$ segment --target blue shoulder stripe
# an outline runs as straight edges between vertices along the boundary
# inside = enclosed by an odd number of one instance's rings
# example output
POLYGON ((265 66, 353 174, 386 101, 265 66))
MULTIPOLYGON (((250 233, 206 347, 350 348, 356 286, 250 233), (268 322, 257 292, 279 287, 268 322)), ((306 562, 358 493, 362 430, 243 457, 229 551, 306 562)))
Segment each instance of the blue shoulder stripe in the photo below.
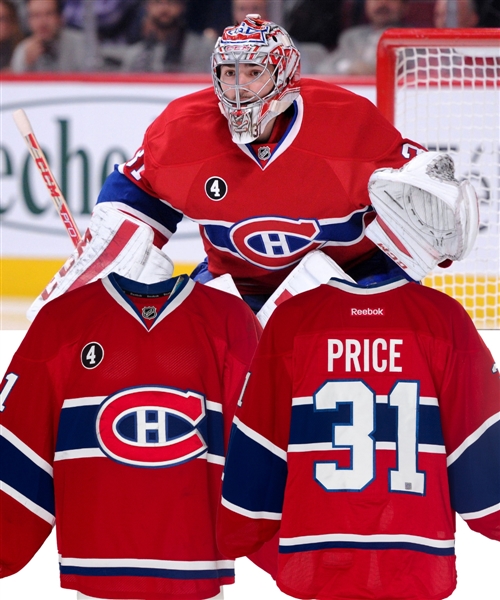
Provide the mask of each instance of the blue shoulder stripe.
POLYGON ((500 503, 500 420, 490 427, 451 464, 448 469, 452 507, 456 512, 463 514, 477 512, 496 505, 500 503))
POLYGON ((183 215, 155 197, 148 194, 127 178, 124 174, 120 173, 116 165, 114 170, 106 179, 97 200, 97 203, 108 202, 120 202, 139 212, 165 227, 172 233, 176 231, 177 225, 182 219, 183 215))
POLYGON ((245 434, 237 427, 233 425, 224 474, 223 491, 223 497, 231 503, 248 511, 257 512, 281 513, 287 474, 287 462, 245 434))
POLYGON ((27 498, 36 505, 42 508, 50 514, 55 515, 55 509, 53 480, 52 476, 36 464, 13 444, 2 436, 0 436, 0 480, 27 498))

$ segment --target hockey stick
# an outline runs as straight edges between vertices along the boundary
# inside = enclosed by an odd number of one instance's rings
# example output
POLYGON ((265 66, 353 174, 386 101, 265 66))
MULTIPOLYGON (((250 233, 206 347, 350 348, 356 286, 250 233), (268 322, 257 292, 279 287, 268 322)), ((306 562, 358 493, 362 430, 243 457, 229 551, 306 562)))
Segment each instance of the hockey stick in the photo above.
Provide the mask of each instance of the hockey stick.
POLYGON ((26 142, 29 151, 39 171, 66 229, 74 245, 77 246, 82 237, 75 222, 64 197, 54 177, 43 152, 40 147, 34 134, 32 127, 26 114, 23 109, 19 109, 13 112, 13 118, 18 129, 26 142))

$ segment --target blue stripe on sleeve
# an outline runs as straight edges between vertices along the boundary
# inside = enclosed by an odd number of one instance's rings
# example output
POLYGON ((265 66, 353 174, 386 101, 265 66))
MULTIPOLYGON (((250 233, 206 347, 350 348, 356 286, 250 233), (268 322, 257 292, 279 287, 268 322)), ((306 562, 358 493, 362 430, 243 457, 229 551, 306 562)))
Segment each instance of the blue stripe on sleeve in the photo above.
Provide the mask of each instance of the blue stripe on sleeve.
POLYGON ((0 480, 4 482, 37 505, 53 515, 55 514, 53 479, 50 474, 42 469, 10 442, 0 435, 0 480))
POLYGON ((281 513, 287 474, 287 466, 286 462, 258 443, 247 436, 239 429, 233 426, 224 474, 223 495, 226 500, 244 509, 254 512, 268 512, 281 513))
POLYGON ((177 225, 181 220, 183 215, 159 200, 155 197, 148 194, 130 180, 124 175, 118 171, 118 167, 116 165, 114 170, 106 179, 97 200, 97 203, 110 202, 120 202, 125 204, 145 215, 164 226, 173 233, 176 231, 177 225))
POLYGON ((465 450, 461 456, 448 467, 452 508, 459 513, 465 513, 476 512, 500 503, 500 421, 487 429, 479 439, 465 450))

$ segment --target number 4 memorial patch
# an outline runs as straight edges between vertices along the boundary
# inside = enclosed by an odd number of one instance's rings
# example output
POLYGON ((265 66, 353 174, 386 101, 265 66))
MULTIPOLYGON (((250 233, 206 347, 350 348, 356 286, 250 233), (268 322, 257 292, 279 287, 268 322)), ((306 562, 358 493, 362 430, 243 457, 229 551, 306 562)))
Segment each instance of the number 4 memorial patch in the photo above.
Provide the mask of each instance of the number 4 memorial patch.
POLYGON ((104 357, 104 351, 102 346, 97 342, 92 342, 87 344, 86 344, 81 353, 81 361, 83 366, 87 369, 92 369, 98 366, 102 361, 104 357))
POLYGON ((226 196, 228 189, 227 183, 220 177, 215 176, 208 179, 205 184, 205 190, 206 194, 211 200, 216 201, 220 201, 226 196))

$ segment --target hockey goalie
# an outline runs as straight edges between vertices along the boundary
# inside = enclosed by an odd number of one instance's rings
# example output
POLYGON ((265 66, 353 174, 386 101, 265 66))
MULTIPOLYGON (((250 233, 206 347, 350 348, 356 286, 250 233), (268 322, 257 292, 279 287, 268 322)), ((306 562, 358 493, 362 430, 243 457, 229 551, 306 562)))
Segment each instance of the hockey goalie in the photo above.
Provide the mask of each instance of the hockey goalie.
POLYGON ((425 151, 418 143, 403 138, 368 100, 333 84, 300 77, 300 55, 286 31, 278 25, 249 14, 240 25, 226 29, 215 45, 212 60, 213 87, 171 101, 145 132, 143 143, 129 162, 116 166, 101 190, 85 241, 31 307, 30 318, 50 299, 113 271, 146 283, 169 276, 171 266, 163 250, 183 217, 198 223, 207 258, 191 273, 194 279, 204 283, 229 273, 240 295, 258 313, 276 291, 281 298, 309 286, 297 281, 307 264, 294 271, 304 258, 317 250, 327 257, 321 281, 341 272, 359 284, 404 277, 419 281, 439 263, 463 259, 472 248, 478 228, 477 197, 470 183, 456 181, 452 159, 446 154, 425 151), (286 280, 293 273, 293 286, 286 280))

